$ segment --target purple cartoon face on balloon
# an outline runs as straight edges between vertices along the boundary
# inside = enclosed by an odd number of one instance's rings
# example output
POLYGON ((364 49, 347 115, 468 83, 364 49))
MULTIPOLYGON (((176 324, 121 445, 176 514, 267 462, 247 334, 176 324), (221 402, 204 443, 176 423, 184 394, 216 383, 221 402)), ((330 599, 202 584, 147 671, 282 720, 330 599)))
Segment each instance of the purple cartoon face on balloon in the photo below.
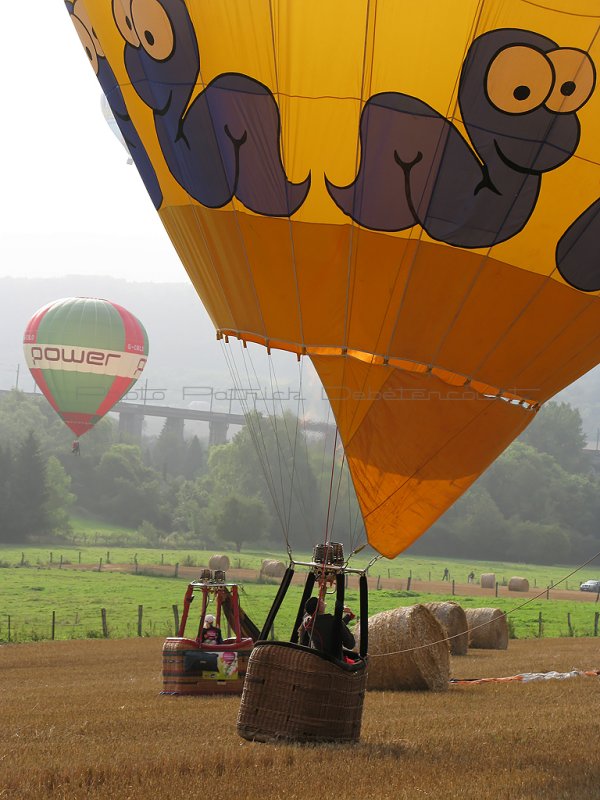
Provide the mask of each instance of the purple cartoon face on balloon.
POLYGON ((462 68, 459 87, 460 109, 471 145, 448 119, 417 98, 395 92, 381 93, 370 98, 363 109, 360 127, 361 161, 356 180, 343 188, 327 180, 329 194, 344 213, 367 228, 396 232, 420 224, 432 238, 463 248, 488 247, 511 238, 525 226, 534 209, 539 194, 541 175, 562 165, 573 155, 579 142, 580 126, 575 112, 588 100, 595 86, 595 67, 585 52, 561 48, 552 40, 530 31, 503 28, 484 34, 473 41, 462 68))
POLYGON ((180 0, 113 0, 113 16, 125 43, 125 67, 132 85, 139 96, 153 111, 156 131, 165 161, 178 183, 201 204, 213 208, 225 206, 235 196, 253 211, 266 216, 291 216, 304 202, 310 186, 310 176, 297 185, 288 180, 281 157, 279 108, 271 91, 263 84, 245 75, 234 73, 220 74, 190 101, 200 73, 200 59, 195 32, 185 4, 180 0))

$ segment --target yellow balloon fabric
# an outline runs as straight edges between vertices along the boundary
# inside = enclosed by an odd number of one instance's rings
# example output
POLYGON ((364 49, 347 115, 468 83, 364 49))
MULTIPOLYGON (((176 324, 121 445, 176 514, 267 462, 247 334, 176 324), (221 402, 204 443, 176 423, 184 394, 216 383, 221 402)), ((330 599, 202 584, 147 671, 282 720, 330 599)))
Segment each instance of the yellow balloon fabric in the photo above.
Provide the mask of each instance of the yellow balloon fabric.
POLYGON ((530 422, 541 404, 600 361, 600 99, 595 70, 600 63, 600 13, 597 0, 431 0, 301 0, 80 0, 65 3, 125 140, 161 218, 218 332, 311 357, 331 400, 371 544, 389 558, 399 553, 423 533, 530 422))

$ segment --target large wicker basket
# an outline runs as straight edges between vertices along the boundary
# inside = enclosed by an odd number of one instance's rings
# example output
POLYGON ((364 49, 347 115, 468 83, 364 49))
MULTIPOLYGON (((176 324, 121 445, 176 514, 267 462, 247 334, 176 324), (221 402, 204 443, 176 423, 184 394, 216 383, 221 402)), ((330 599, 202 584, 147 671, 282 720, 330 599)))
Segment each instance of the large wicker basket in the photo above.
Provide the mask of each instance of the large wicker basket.
POLYGON ((365 660, 360 659, 353 664, 342 664, 315 650, 286 642, 263 642, 256 643, 248 664, 237 724, 238 734, 246 739, 267 742, 285 741, 302 742, 353 742, 359 740, 367 672, 365 660))

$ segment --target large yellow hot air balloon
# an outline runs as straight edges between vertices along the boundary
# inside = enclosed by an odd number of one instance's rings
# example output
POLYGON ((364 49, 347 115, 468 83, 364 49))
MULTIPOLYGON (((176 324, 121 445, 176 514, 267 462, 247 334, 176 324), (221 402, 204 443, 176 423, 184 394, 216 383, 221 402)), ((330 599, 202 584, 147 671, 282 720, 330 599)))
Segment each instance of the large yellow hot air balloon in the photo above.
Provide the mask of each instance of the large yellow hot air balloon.
POLYGON ((531 421, 541 404, 600 361, 600 101, 595 70, 600 61, 600 13, 597 0, 436 0, 425 4, 402 0, 157 0, 78 0, 66 6, 161 218, 219 333, 310 357, 329 393, 371 545, 391 558, 421 535, 531 421))

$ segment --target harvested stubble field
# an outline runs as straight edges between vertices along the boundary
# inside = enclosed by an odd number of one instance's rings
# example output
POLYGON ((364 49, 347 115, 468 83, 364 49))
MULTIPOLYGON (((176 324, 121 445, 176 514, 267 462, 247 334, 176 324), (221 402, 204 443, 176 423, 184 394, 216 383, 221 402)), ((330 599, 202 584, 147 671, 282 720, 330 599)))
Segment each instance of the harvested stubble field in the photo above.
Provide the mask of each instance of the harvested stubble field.
MULTIPOLYGON (((597 742, 600 678, 584 678, 528 684, 519 683, 452 686, 448 692, 367 693, 361 742, 354 746, 306 746, 253 744, 240 739, 234 730, 239 698, 177 698, 160 696, 162 639, 72 641, 0 646, 0 685, 2 716, 0 731, 0 798, 13 800, 166 799, 221 797, 250 798, 361 797, 385 800, 421 797, 526 800, 532 798, 594 800, 600 796, 600 761, 597 742)), ((451 661, 454 678, 507 676, 519 672, 599 668, 598 639, 570 638, 511 642, 508 651, 472 651, 451 661)))

